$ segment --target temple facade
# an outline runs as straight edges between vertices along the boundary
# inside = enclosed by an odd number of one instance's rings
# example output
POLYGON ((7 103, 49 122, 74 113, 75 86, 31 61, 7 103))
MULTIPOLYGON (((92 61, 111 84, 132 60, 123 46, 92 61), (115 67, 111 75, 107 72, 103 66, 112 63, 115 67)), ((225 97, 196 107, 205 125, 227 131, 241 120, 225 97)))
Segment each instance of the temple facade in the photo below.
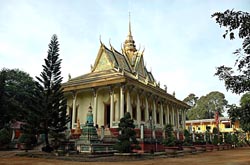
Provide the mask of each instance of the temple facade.
POLYGON ((166 89, 162 89, 159 83, 157 83, 152 74, 146 67, 144 63, 144 51, 137 50, 131 31, 131 26, 129 21, 129 30, 128 35, 123 45, 121 52, 118 51, 110 45, 110 48, 106 47, 100 40, 100 47, 94 64, 91 68, 91 72, 74 78, 70 78, 67 82, 63 84, 64 92, 67 99, 68 113, 71 116, 70 129, 76 129, 78 119, 82 125, 86 122, 87 108, 90 104, 93 108, 93 115, 94 125, 102 126, 106 128, 117 128, 120 118, 124 117, 125 112, 130 112, 136 126, 138 129, 142 125, 146 128, 153 127, 156 129, 162 129, 165 125, 169 123, 173 125, 175 130, 180 130, 185 128, 186 111, 189 107, 188 105, 178 99, 173 95, 168 93, 166 89))

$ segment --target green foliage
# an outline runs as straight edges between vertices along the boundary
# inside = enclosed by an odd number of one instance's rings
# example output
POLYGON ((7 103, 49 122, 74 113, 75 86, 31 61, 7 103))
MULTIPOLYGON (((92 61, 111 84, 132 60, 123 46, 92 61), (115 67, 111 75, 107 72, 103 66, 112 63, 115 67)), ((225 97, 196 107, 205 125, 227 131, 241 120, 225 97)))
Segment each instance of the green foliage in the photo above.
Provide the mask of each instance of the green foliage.
POLYGON ((240 126, 245 132, 250 131, 250 92, 248 92, 243 95, 242 96, 240 101, 240 105, 239 107, 235 105, 234 104, 229 106, 228 113, 233 123, 237 120, 241 121, 240 122, 240 126))
POLYGON ((66 140, 66 136, 65 133, 61 133, 53 132, 54 131, 50 132, 49 136, 52 140, 52 144, 51 144, 54 149, 58 149, 58 148, 61 144, 62 142, 66 140))
POLYGON ((5 128, 2 128, 0 131, 0 146, 4 145, 5 144, 9 144, 11 140, 11 134, 9 130, 5 128))
POLYGON ((211 17, 215 17, 216 22, 221 26, 219 27, 226 27, 225 34, 223 34, 224 39, 229 33, 229 37, 231 40, 235 39, 235 33, 238 33, 238 38, 243 39, 242 48, 237 49, 234 53, 237 57, 235 64, 237 68, 237 73, 235 73, 232 67, 221 66, 217 68, 217 72, 214 74, 219 77, 219 79, 224 81, 226 89, 238 94, 250 91, 250 66, 250 32, 249 28, 250 24, 250 17, 249 13, 240 11, 228 10, 227 9, 224 13, 218 12, 214 13, 211 17))
POLYGON ((138 142, 136 138, 136 133, 134 129, 135 127, 133 119, 131 119, 131 116, 129 112, 126 112, 123 118, 120 119, 120 121, 118 129, 119 133, 118 137, 118 141, 115 146, 115 149, 122 153, 131 153, 133 149, 138 149, 138 142))
MULTIPOLYGON (((237 74, 232 67, 221 66, 217 68, 215 75, 219 77, 219 79, 224 81, 226 89, 230 90, 234 93, 239 94, 246 92, 250 92, 250 29, 249 31, 250 23, 250 14, 246 12, 230 10, 226 10, 224 13, 218 12, 214 13, 211 17, 215 17, 216 22, 222 27, 226 27, 225 34, 223 34, 224 39, 229 34, 230 40, 235 39, 235 33, 238 33, 238 37, 243 40, 242 47, 238 49, 233 53, 237 55, 237 58, 235 64, 237 70, 237 74)), ((250 113, 249 98, 245 98, 248 102, 241 100, 247 104, 242 104, 241 107, 236 107, 235 105, 231 105, 228 113, 233 120, 240 119, 240 123, 243 130, 248 131, 250 130, 250 113)))
POLYGON ((206 143, 210 143, 210 135, 209 130, 206 130, 205 135, 205 141, 206 143))
POLYGON ((232 143, 235 145, 237 145, 239 141, 238 136, 236 134, 232 134, 232 143))
POLYGON ((212 91, 214 92, 211 92, 205 96, 200 97, 197 101, 195 105, 187 112, 187 116, 189 120, 202 119, 214 118, 214 115, 217 110, 219 112, 219 116, 223 116, 222 113, 224 112, 228 102, 227 101, 225 98, 225 96, 223 93, 216 91, 212 91))
POLYGON ((219 133, 217 128, 215 126, 212 131, 213 133, 213 138, 212 142, 215 146, 216 145, 219 143, 219 134, 217 133, 219 133))
POLYGON ((183 145, 187 146, 192 145, 192 140, 191 135, 188 130, 185 129, 184 132, 184 137, 185 137, 183 145))
POLYGON ((31 134, 28 134, 24 133, 19 137, 18 142, 19 143, 25 143, 31 145, 33 145, 37 143, 37 140, 35 135, 31 134))
POLYGON ((196 97, 195 94, 192 93, 190 94, 182 101, 188 104, 189 106, 194 107, 196 104, 199 97, 196 97))
POLYGON ((229 133, 225 134, 225 135, 224 139, 226 144, 233 144, 232 137, 233 136, 229 133))
POLYGON ((29 110, 29 106, 31 103, 31 98, 35 89, 35 81, 26 73, 17 69, 7 69, 3 68, 0 72, 0 129, 9 124, 11 120, 16 120, 23 121, 26 115, 30 109, 29 110))
POLYGON ((66 125, 69 120, 68 116, 66 114, 66 100, 63 94, 63 89, 61 86, 62 80, 61 73, 60 68, 61 70, 61 59, 59 59, 59 45, 58 40, 56 35, 53 35, 50 42, 49 47, 47 58, 45 59, 45 63, 43 66, 43 70, 40 75, 40 77, 36 77, 39 83, 37 83, 37 90, 38 88, 37 96, 33 99, 33 103, 37 106, 33 108, 34 112, 33 114, 40 117, 39 122, 40 120, 40 131, 45 134, 45 138, 46 146, 49 150, 49 145, 48 136, 49 132, 59 133, 67 129, 66 125))
POLYGON ((163 144, 166 146, 175 146, 175 143, 176 139, 174 134, 173 127, 171 124, 167 124, 164 129, 166 134, 166 139, 163 140, 163 144))

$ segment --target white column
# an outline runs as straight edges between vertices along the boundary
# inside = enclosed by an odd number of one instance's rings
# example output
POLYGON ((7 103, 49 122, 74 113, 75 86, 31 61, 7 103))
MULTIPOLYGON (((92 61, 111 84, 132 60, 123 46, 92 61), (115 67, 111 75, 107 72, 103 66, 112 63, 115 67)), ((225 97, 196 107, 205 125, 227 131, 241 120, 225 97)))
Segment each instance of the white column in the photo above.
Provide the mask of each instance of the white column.
POLYGON ((154 125, 156 125, 156 104, 154 99, 153 101, 153 117, 154 125))
POLYGON ((148 100, 146 96, 145 99, 145 121, 149 121, 149 113, 148 104, 148 100))
POLYGON ((185 110, 183 108, 182 113, 182 126, 184 130, 185 128, 185 120, 184 116, 185 110))
POLYGON ((116 122, 120 120, 120 99, 119 92, 117 96, 119 97, 116 101, 115 115, 115 120, 116 122))
POLYGON ((172 123, 171 123, 174 127, 175 125, 175 112, 173 106, 171 106, 171 110, 172 110, 171 114, 172 118, 172 123))
POLYGON ((184 108, 183 112, 183 116, 184 120, 183 119, 184 127, 185 129, 186 127, 186 110, 184 108))
POLYGON ((177 128, 179 129, 180 128, 179 119, 179 110, 178 108, 176 112, 177 116, 177 128))
POLYGON ((127 112, 129 112, 132 118, 132 110, 131 105, 130 92, 131 91, 127 90, 126 95, 126 104, 127 112))
POLYGON ((110 115, 110 127, 111 129, 113 125, 114 111, 114 93, 113 89, 110 89, 110 112, 111 110, 110 115))
POLYGON ((180 109, 176 108, 176 119, 177 123, 176 121, 177 133, 177 138, 179 141, 179 127, 180 129, 179 124, 179 110, 180 109))
POLYGON ((169 121, 169 105, 166 105, 167 109, 166 110, 167 112, 166 119, 167 117, 166 124, 170 124, 169 121))
POLYGON ((72 126, 70 127, 74 128, 74 126, 76 122, 75 123, 76 119, 76 104, 77 94, 75 91, 73 94, 73 106, 72 119, 72 126))
POLYGON ((120 118, 123 118, 124 116, 124 86, 121 86, 120 89, 120 118))
POLYGON ((140 102, 140 97, 138 93, 137 94, 137 105, 136 103, 137 107, 136 105, 137 117, 137 122, 139 126, 141 122, 141 115, 140 102))
POLYGON ((163 114, 163 106, 161 101, 160 108, 160 125, 163 126, 163 119, 164 115, 163 114))
POLYGON ((93 89, 94 103, 93 108, 93 112, 94 124, 98 124, 97 121, 97 93, 96 89, 93 89))

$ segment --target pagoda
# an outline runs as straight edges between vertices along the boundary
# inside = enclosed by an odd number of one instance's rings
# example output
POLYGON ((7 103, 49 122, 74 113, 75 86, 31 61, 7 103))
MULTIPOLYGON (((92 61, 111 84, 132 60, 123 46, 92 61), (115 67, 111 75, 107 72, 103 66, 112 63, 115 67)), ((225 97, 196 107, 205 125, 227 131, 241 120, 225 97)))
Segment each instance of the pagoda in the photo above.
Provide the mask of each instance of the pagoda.
POLYGON ((100 140, 98 138, 97 131, 95 127, 94 128, 93 117, 92 109, 91 104, 88 109, 87 117, 85 125, 82 128, 82 135, 80 137, 79 141, 84 142, 82 143, 87 144, 100 143, 100 140))
POLYGON ((76 141, 77 150, 81 153, 91 153, 89 154, 95 153, 99 153, 97 154, 103 153, 107 153, 114 152, 113 149, 113 145, 107 144, 103 144, 98 138, 98 136, 96 128, 94 125, 93 120, 93 116, 91 104, 88 109, 88 111, 85 125, 82 128, 82 133, 79 139, 79 140, 76 141))
MULTIPOLYGON (((77 119, 79 118, 81 124, 85 123, 80 139, 81 143, 87 144, 96 141, 96 134, 93 129, 93 125, 100 126, 97 132, 100 137, 101 128, 104 128, 104 142, 110 143, 117 140, 116 137, 119 133, 117 130, 120 120, 126 112, 130 113, 135 125, 135 129, 137 130, 138 138, 141 137, 141 143, 149 143, 152 135, 152 138, 160 144, 164 138, 163 133, 164 126, 168 124, 172 124, 178 140, 182 138, 181 134, 185 128, 186 112, 190 107, 184 102, 176 98, 175 94, 168 93, 166 84, 164 89, 160 87, 160 82, 155 79, 152 72, 147 69, 144 61, 145 55, 144 50, 137 49, 132 32, 131 23, 129 19, 128 33, 125 40, 122 45, 121 51, 116 50, 110 43, 110 49, 100 40, 100 46, 94 63, 91 65, 90 72, 76 77, 69 78, 69 80, 63 84, 63 88, 64 94, 67 99, 67 111, 71 119, 69 128, 73 131, 77 128, 77 119), (93 107, 93 113, 85 109, 90 103, 93 107), (90 117, 86 119, 80 116, 86 116, 90 117)), ((167 64, 172 61, 166 61, 163 69, 168 69, 167 64)), ((174 77, 167 77, 171 79, 174 77)))

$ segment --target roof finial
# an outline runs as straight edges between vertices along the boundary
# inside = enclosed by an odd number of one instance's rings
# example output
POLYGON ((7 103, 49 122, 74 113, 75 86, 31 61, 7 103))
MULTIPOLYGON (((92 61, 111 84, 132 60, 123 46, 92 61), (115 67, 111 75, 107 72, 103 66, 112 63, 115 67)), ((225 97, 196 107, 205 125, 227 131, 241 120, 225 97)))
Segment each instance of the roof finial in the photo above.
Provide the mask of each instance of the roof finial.
POLYGON ((130 15, 130 11, 129 13, 129 33, 126 39, 124 44, 124 48, 127 53, 130 52, 131 52, 131 56, 134 52, 136 52, 135 40, 134 42, 133 37, 131 31, 131 24, 130 15))
POLYGON ((129 35, 131 36, 132 35, 131 30, 131 20, 130 11, 129 14, 129 35))

